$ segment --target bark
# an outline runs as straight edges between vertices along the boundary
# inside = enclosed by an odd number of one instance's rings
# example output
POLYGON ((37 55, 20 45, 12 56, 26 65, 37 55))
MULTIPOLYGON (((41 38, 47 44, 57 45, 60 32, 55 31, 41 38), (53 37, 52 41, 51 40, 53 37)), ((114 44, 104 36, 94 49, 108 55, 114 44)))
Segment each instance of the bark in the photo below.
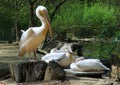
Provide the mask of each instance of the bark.
POLYGON ((51 61, 48 66, 46 70, 44 79, 45 81, 49 81, 55 79, 64 79, 66 74, 62 67, 57 64, 56 62, 52 61, 51 61))
POLYGON ((120 57, 119 59, 118 55, 112 54, 111 57, 111 77, 117 81, 120 81, 120 57))
POLYGON ((26 82, 30 81, 43 80, 44 79, 44 75, 47 67, 47 63, 46 63, 43 61, 30 61, 32 62, 28 61, 24 61, 26 62, 12 63, 9 65, 11 75, 11 79, 12 77, 15 81, 20 83, 21 82, 26 82))
POLYGON ((16 11, 16 16, 15 25, 15 29, 16 37, 16 41, 18 41, 18 20, 19 12, 19 8, 18 8, 20 0, 19 0, 15 2, 17 3, 15 5, 16 11))
POLYGON ((37 0, 31 1, 33 0, 29 0, 30 10, 30 20, 29 27, 34 26, 35 22, 34 21, 34 6, 36 1, 37 3, 37 0))
POLYGON ((5 79, 10 77, 10 73, 8 65, 8 63, 0 63, 0 79, 5 79))

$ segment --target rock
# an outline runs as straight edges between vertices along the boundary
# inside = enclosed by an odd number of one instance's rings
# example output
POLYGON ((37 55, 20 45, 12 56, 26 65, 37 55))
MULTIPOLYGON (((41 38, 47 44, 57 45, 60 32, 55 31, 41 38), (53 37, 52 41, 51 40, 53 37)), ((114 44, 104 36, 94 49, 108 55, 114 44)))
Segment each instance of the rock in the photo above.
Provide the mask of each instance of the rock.
POLYGON ((44 79, 45 81, 49 81, 55 79, 64 79, 66 73, 61 66, 56 63, 57 62, 52 61, 50 63, 49 61, 48 67, 47 67, 44 79))
POLYGON ((47 65, 47 63, 43 61, 31 61, 33 62, 28 61, 24 62, 26 61, 22 62, 14 63, 9 64, 9 65, 11 76, 15 81, 20 83, 21 82, 35 81, 39 79, 40 80, 44 79, 44 76, 47 65))

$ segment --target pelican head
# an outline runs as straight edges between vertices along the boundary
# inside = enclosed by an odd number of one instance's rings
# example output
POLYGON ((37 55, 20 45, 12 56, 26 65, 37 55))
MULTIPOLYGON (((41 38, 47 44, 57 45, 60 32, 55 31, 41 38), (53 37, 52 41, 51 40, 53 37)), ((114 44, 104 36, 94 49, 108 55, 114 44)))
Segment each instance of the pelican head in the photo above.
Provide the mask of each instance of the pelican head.
POLYGON ((48 12, 46 7, 42 6, 38 6, 36 9, 36 15, 38 18, 43 17, 44 17, 44 14, 47 15, 48 12), (45 13, 43 13, 43 12, 44 12, 45 13))
POLYGON ((53 36, 52 33, 53 35, 52 31, 51 26, 49 21, 47 8, 43 6, 38 6, 36 9, 36 15, 41 21, 43 25, 46 21, 47 26, 46 24, 46 28, 48 28, 51 38, 53 36))

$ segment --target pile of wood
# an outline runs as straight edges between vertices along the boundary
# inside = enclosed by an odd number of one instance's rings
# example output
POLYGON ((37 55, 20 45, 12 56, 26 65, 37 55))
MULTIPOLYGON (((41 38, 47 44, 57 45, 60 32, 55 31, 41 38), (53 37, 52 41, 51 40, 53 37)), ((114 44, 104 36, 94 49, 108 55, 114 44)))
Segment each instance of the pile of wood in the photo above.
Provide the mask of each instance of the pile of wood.
POLYGON ((33 62, 27 61, 29 62, 25 62, 13 63, 9 65, 10 69, 11 76, 15 81, 20 83, 21 82, 35 81, 39 80, 43 80, 48 81, 54 79, 60 79, 64 78, 66 73, 65 72, 63 69, 63 68, 53 61, 51 61, 48 65, 46 62, 42 61, 31 61, 33 62))
POLYGON ((117 81, 120 81, 120 57, 119 57, 116 55, 111 55, 111 77, 117 81))

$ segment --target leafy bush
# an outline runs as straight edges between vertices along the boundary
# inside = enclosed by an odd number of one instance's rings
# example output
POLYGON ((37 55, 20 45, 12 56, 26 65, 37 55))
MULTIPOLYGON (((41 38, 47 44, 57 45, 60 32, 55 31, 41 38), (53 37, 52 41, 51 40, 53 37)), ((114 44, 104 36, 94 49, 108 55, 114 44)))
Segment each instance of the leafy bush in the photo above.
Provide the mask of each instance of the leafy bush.
POLYGON ((76 25, 80 24, 79 20, 80 21, 82 17, 83 12, 82 14, 83 10, 82 12, 83 8, 82 10, 83 6, 79 3, 81 2, 76 2, 78 3, 74 2, 75 3, 70 2, 66 2, 59 10, 55 17, 54 18, 52 25, 55 30, 58 31, 56 29, 60 28, 58 29, 62 30, 70 26, 76 25))
POLYGON ((79 2, 67 2, 67 3, 63 5, 56 15, 53 21, 52 25, 55 31, 58 31, 58 29, 60 29, 59 31, 67 28, 67 27, 77 25, 78 27, 79 28, 75 28, 75 34, 78 34, 75 36, 79 37, 82 36, 87 37, 91 37, 96 36, 101 37, 101 35, 103 35, 102 37, 112 37, 114 34, 116 30, 115 27, 116 23, 116 19, 115 10, 114 8, 107 5, 106 4, 96 3, 90 7, 88 7, 86 3, 84 5, 79 2))
POLYGON ((103 35, 103 37, 109 37, 114 36, 111 34, 115 34, 113 33, 117 30, 114 28, 116 24, 116 20, 115 9, 112 7, 108 7, 110 6, 103 4, 97 3, 93 5, 94 6, 89 7, 88 8, 85 3, 84 10, 83 14, 84 12, 83 16, 84 14, 83 19, 83 24, 86 25, 93 27, 90 29, 94 28, 95 32, 96 30, 96 36, 98 33, 98 36, 103 35))

